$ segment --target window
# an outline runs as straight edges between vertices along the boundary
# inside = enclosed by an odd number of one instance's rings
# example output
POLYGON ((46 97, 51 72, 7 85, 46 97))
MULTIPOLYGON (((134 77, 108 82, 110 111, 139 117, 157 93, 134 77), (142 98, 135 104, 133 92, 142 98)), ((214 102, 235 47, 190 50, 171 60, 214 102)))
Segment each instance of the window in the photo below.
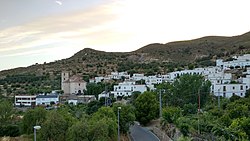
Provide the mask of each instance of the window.
POLYGON ((235 88, 236 87, 232 87, 233 91, 235 88))
POLYGON ((226 86, 223 86, 223 91, 226 91, 226 86))
POLYGON ((223 97, 226 97, 226 93, 223 93, 223 97))
POLYGON ((235 93, 231 94, 234 96, 235 96, 235 93))
POLYGON ((81 85, 79 82, 79 87, 81 85))
POLYGON ((240 89, 241 90, 243 90, 243 86, 241 84, 240 89))
POLYGON ((243 93, 241 93, 241 96, 243 96, 243 93))

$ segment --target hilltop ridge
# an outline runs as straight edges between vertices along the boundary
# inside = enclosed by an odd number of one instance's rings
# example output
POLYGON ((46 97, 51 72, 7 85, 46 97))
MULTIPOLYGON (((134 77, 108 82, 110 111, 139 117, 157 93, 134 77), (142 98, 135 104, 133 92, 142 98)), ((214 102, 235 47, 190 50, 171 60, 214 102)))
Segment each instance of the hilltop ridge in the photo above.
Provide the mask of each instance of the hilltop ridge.
MULTIPOLYGON (((27 73, 34 73, 39 74, 52 73, 56 74, 63 70, 70 70, 76 73, 88 74, 93 73, 96 75, 103 75, 113 71, 121 70, 122 65, 135 64, 149 64, 153 62, 157 62, 158 64, 167 63, 173 63, 182 65, 187 65, 190 63, 195 63, 200 66, 200 61, 213 62, 215 58, 225 58, 229 57, 233 55, 249 53, 250 51, 250 31, 241 35, 229 37, 215 36, 209 36, 191 40, 171 42, 165 44, 155 43, 147 45, 137 50, 130 52, 108 52, 95 50, 90 48, 86 48, 76 53, 69 58, 55 61, 48 63, 31 65, 31 66, 6 70, 0 72, 0 77, 3 77, 7 75, 27 73)), ((164 66, 158 69, 167 69, 168 66, 164 66)), ((168 70, 160 70, 162 73, 168 70)), ((140 68, 137 70, 142 71, 140 68)))

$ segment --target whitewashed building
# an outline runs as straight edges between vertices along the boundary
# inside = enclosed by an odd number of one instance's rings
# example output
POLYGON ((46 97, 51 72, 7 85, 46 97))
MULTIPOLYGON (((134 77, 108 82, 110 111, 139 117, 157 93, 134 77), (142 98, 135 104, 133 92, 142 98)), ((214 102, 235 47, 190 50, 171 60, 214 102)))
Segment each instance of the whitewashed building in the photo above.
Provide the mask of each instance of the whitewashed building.
POLYGON ((30 107, 34 107, 36 104, 36 96, 34 95, 16 95, 15 98, 15 104, 14 102, 15 106, 18 106, 23 107, 21 106, 30 107))
POLYGON ((111 72, 111 75, 108 76, 112 79, 116 79, 117 80, 122 79, 123 76, 125 79, 130 79, 130 75, 126 72, 111 72))
POLYGON ((235 60, 229 61, 225 61, 225 62, 221 59, 217 59, 216 62, 216 66, 220 67, 224 69, 237 68, 237 67, 242 68, 246 68, 244 67, 250 66, 250 54, 246 54, 242 56, 234 56, 233 59, 235 60))
POLYGON ((64 92, 64 94, 82 94, 86 89, 86 85, 87 83, 83 80, 81 76, 75 75, 74 75, 70 77, 70 73, 68 72, 62 72, 61 77, 61 87, 64 92))
POLYGON ((133 74, 133 75, 131 79, 135 81, 146 80, 147 78, 147 77, 143 75, 145 74, 140 74, 137 73, 133 74))
POLYGON ((163 81, 162 77, 154 76, 148 76, 145 81, 146 85, 152 85, 157 84, 161 84, 163 81))
POLYGON ((104 77, 100 76, 101 77, 96 77, 94 78, 94 82, 97 83, 102 82, 104 79, 104 77))
POLYGON ((106 98, 104 97, 109 98, 110 94, 111 93, 107 92, 103 91, 102 93, 98 95, 98 99, 99 101, 102 97, 106 98))
POLYGON ((58 104, 59 102, 59 95, 37 95, 36 98, 36 105, 50 105, 52 103, 58 104))
POLYGON ((164 79, 170 82, 173 82, 176 78, 186 74, 193 75, 197 75, 208 76, 209 74, 213 74, 222 72, 223 70, 219 67, 209 66, 211 67, 200 68, 196 68, 192 70, 186 70, 171 72, 169 74, 164 76, 164 79))
POLYGON ((228 98, 233 97, 231 96, 236 95, 242 97, 246 96, 245 95, 246 89, 246 84, 242 83, 244 84, 218 84, 214 85, 214 95, 217 96, 222 96, 228 98))
POLYGON ((114 86, 114 90, 112 92, 111 90, 111 95, 114 95, 115 99, 118 96, 131 96, 133 92, 138 91, 142 93, 146 91, 147 91, 147 89, 146 85, 136 85, 134 81, 126 81, 122 83, 118 83, 120 84, 114 86))
POLYGON ((162 79, 162 81, 169 82, 171 81, 170 76, 169 74, 164 74, 166 75, 161 75, 162 79))
POLYGON ((221 84, 230 83, 232 80, 232 74, 230 73, 226 73, 220 72, 222 73, 218 73, 208 74, 210 75, 206 76, 206 80, 207 79, 213 84, 221 84))

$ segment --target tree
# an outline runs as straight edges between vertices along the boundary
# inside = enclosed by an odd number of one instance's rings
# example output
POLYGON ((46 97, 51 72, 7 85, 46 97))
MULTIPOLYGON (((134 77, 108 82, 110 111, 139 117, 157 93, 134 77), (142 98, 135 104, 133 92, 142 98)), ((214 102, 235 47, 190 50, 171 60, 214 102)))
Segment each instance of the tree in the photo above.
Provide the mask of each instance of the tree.
POLYGON ((106 117, 103 118, 98 120, 91 118, 90 122, 89 123, 91 126, 89 131, 90 137, 91 135, 91 140, 98 141, 110 141, 117 140, 117 120, 116 120, 106 117))
POLYGON ((66 120, 63 117, 63 116, 56 111, 49 111, 51 112, 47 114, 45 122, 40 126, 43 128, 41 128, 39 136, 39 139, 47 141, 65 141, 66 139, 66 132, 68 128, 68 124, 66 120))
POLYGON ((3 90, 0 86, 0 96, 3 92, 3 90))
POLYGON ((117 136, 117 123, 116 116, 113 110, 109 107, 103 107, 99 109, 98 110, 96 113, 94 113, 90 121, 90 123, 92 126, 91 131, 90 131, 93 136, 94 140, 115 140, 115 139, 117 136))
POLYGON ((245 98, 246 98, 250 97, 250 90, 247 90, 245 94, 245 98))
POLYGON ((87 141, 91 140, 91 136, 89 134, 90 126, 87 120, 88 119, 84 119, 84 120, 78 122, 69 128, 69 129, 67 133, 67 140, 70 141, 87 141))
POLYGON ((129 130, 129 127, 134 123, 135 119, 135 109, 130 105, 122 105, 120 104, 118 105, 119 104, 113 106, 113 110, 116 114, 118 111, 118 107, 121 107, 121 110, 119 110, 120 113, 119 120, 120 118, 119 122, 120 130, 121 132, 126 134, 129 130))
POLYGON ((116 140, 117 136, 117 122, 115 114, 111 107, 102 107, 95 113, 90 117, 88 118, 82 118, 81 121, 77 122, 77 123, 70 127, 67 133, 67 140, 72 141, 109 141, 116 140))
POLYGON ((146 124, 151 120, 156 118, 157 117, 159 112, 158 107, 159 109, 159 103, 156 98, 156 94, 152 92, 145 92, 142 94, 136 99, 135 104, 135 111, 136 119, 140 122, 145 125, 146 124))
POLYGON ((172 95, 168 95, 168 99, 171 99, 171 101, 168 101, 172 104, 171 105, 183 107, 186 104, 190 103, 194 104, 197 103, 199 95, 200 95, 200 100, 201 108, 209 98, 210 90, 211 83, 209 81, 205 81, 203 76, 199 75, 184 75, 179 78, 180 79, 175 80, 170 89, 168 90, 171 94, 172 95))
POLYGON ((136 104, 135 103, 135 100, 138 98, 141 93, 142 92, 136 91, 132 93, 131 98, 130 100, 132 105, 136 104))
POLYGON ((98 109, 102 106, 100 102, 98 101, 91 101, 91 102, 87 104, 87 106, 86 113, 90 115, 98 111, 98 109))
POLYGON ((27 111, 24 115, 22 122, 22 129, 24 133, 28 134, 33 133, 33 127, 37 125, 42 125, 45 119, 47 112, 44 108, 40 107, 33 109, 27 111))
POLYGON ((231 125, 229 126, 229 130, 235 134, 237 136, 238 140, 249 140, 250 138, 250 118, 244 117, 240 118, 238 118, 233 120, 231 125))
POLYGON ((10 121, 12 113, 13 113, 13 108, 10 102, 9 102, 5 100, 4 101, 0 101, 0 121, 1 125, 8 123, 8 121, 10 121))

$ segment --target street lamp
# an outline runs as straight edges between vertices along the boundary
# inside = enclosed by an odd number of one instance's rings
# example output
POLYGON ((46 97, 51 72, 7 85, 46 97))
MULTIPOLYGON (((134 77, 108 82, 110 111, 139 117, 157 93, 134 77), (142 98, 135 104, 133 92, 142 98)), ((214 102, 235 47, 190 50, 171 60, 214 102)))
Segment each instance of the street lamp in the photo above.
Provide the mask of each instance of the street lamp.
POLYGON ((119 113, 120 114, 119 111, 120 109, 121 111, 121 107, 118 107, 118 141, 120 141, 120 131, 119 120, 119 115, 120 117, 119 113))
POLYGON ((34 126, 34 141, 36 141, 36 130, 42 129, 41 128, 41 126, 34 126))

